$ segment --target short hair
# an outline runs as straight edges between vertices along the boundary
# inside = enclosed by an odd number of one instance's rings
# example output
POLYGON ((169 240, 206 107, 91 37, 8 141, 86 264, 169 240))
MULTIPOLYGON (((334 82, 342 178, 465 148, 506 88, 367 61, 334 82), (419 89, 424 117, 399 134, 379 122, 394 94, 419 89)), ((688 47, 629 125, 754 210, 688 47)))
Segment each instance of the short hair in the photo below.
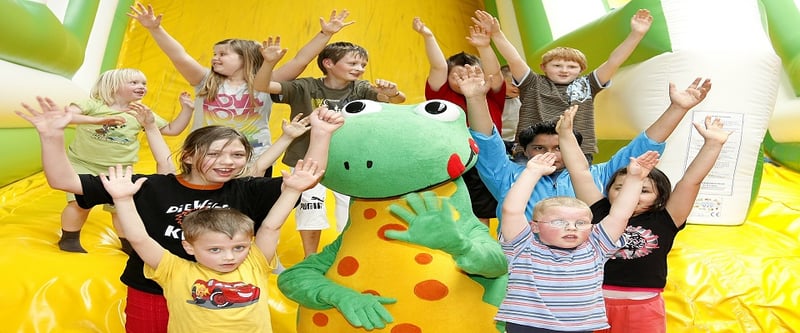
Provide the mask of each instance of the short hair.
POLYGON ((546 198, 540 201, 534 206, 533 215, 534 219, 536 219, 543 214, 547 210, 551 208, 558 207, 563 207, 585 209, 589 213, 591 222, 592 213, 590 207, 584 202, 574 197, 560 196, 546 198))
POLYGON ((579 64, 582 73, 587 67, 587 60, 585 55, 579 50, 573 48, 567 47, 557 47, 548 51, 542 55, 542 60, 541 65, 545 65, 554 60, 560 60, 573 61, 579 64))
POLYGON ((227 126, 214 125, 199 128, 191 132, 186 138, 182 146, 179 158, 180 168, 181 173, 186 174, 190 174, 194 170, 193 166, 198 166, 203 157, 207 155, 210 145, 217 140, 227 140, 226 146, 232 142, 237 141, 241 142, 245 149, 248 162, 252 156, 252 147, 245 136, 235 129, 227 126), (193 162, 188 164, 187 160, 193 162))
MULTIPOLYGON (((520 146, 524 148, 533 141, 536 136, 541 134, 552 135, 557 135, 558 133, 556 130, 557 121, 542 121, 522 130, 518 134, 518 139, 520 146)), ((577 140, 579 145, 582 144, 583 138, 581 133, 574 129, 573 128, 573 132, 577 140)))
POLYGON ((481 64, 480 59, 476 56, 462 51, 462 52, 450 56, 447 60, 448 74, 452 69, 453 67, 458 66, 463 66, 467 65, 474 66, 480 66, 481 64))
POLYGON ((366 49, 361 46, 348 42, 340 41, 342 42, 336 42, 326 45, 317 57, 317 63, 319 68, 323 74, 327 75, 327 70, 323 64, 324 59, 329 59, 336 63, 348 54, 352 54, 357 58, 361 58, 366 61, 368 61, 368 53, 366 49))
POLYGON ((244 233, 250 237, 254 235, 254 221, 246 215, 235 209, 229 208, 206 208, 193 211, 186 215, 183 219, 181 223, 185 241, 191 243, 203 234, 209 232, 217 232, 222 233, 232 238, 239 233, 244 233))
MULTIPOLYGON (((671 194, 672 188, 669 178, 660 170, 654 167, 646 177, 652 180, 656 191, 656 198, 652 206, 647 210, 652 212, 664 210, 671 194)), ((627 167, 622 167, 615 172, 611 177, 609 182, 606 184, 605 191, 607 195, 617 178, 622 175, 627 175, 627 167)))
POLYGON ((129 68, 121 68, 104 71, 98 78, 90 92, 90 97, 100 101, 107 105, 113 105, 116 101, 116 94, 119 89, 128 82, 132 80, 136 76, 140 76, 146 80, 144 73, 137 69, 129 68))

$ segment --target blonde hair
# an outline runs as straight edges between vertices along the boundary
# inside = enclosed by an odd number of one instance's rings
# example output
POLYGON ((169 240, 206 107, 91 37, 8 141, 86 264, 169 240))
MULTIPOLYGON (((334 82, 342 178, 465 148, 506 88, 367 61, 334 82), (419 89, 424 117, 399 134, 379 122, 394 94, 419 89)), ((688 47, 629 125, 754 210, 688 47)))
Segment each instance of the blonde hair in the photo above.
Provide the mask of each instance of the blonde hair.
POLYGON ((101 74, 90 92, 90 97, 94 99, 102 101, 105 105, 113 105, 116 101, 116 94, 119 89, 128 82, 132 80, 134 76, 141 76, 146 79, 144 73, 137 69, 129 68, 120 68, 106 71, 101 74))
MULTIPOLYGON (((263 57, 260 51, 260 44, 254 40, 232 39, 224 39, 213 46, 226 46, 231 51, 237 54, 241 57, 243 66, 242 71, 251 98, 249 103, 255 103, 255 92, 253 88, 256 73, 263 63, 263 57)), ((210 101, 215 100, 220 88, 227 77, 221 74, 214 72, 212 68, 203 86, 198 92, 197 96, 203 97, 210 101)))
POLYGON ((243 233, 251 238, 254 234, 254 222, 246 215, 235 209, 227 208, 208 208, 194 211, 186 215, 181 222, 184 237, 187 242, 191 243, 203 234, 209 232, 217 232, 222 233, 232 238, 239 233, 243 233))
POLYGON ((551 208, 572 208, 585 209, 589 214, 591 218, 592 214, 590 207, 584 202, 576 198, 572 197, 560 196, 543 199, 534 206, 533 215, 534 219, 538 219, 546 211, 551 208))
POLYGON ((542 55, 542 60, 541 65, 545 65, 550 62, 554 60, 560 60, 573 61, 579 64, 582 73, 587 67, 587 63, 586 56, 580 51, 576 49, 568 47, 557 47, 548 51, 542 55))

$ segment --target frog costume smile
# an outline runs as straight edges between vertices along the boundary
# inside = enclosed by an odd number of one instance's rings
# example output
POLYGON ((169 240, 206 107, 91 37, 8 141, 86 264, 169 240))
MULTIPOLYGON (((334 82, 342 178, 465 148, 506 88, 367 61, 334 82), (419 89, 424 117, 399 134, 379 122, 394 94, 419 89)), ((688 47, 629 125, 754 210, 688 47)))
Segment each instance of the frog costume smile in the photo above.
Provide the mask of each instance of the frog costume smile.
POLYGON ((310 257, 280 274, 277 285, 284 294, 301 305, 298 314, 298 332, 362 332, 369 330, 380 332, 481 332, 502 331, 492 319, 505 294, 507 262, 498 243, 472 213, 468 191, 460 176, 476 163, 477 148, 466 128, 465 112, 454 104, 437 99, 415 105, 395 105, 365 101, 353 101, 343 108, 346 122, 332 137, 328 167, 322 183, 330 189, 351 196, 350 221, 340 236, 318 254, 310 257))

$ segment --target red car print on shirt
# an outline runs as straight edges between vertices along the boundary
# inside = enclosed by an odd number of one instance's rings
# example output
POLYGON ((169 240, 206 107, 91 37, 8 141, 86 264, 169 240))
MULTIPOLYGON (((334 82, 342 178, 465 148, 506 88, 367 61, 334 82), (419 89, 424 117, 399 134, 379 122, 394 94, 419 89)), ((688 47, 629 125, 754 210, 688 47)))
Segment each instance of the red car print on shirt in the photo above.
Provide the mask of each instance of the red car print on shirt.
POLYGON ((223 282, 213 279, 206 281, 197 279, 192 286, 192 296, 193 300, 188 300, 187 303, 194 304, 207 308, 212 309, 243 307, 257 302, 260 296, 260 288, 251 284, 242 282, 233 282, 231 283, 223 282))

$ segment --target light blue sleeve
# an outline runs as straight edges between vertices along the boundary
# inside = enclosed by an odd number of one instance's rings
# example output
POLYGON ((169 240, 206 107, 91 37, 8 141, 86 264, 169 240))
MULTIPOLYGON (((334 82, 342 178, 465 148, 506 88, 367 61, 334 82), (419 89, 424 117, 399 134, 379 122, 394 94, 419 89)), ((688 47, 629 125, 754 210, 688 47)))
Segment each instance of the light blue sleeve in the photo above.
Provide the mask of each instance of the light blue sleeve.
POLYGON ((590 166, 590 171, 594 179, 597 186, 604 192, 606 186, 610 180, 612 175, 619 169, 625 167, 629 164, 630 157, 636 157, 648 151, 655 151, 662 155, 665 147, 665 142, 657 142, 649 138, 642 132, 627 145, 618 150, 607 162, 597 164, 590 166))

